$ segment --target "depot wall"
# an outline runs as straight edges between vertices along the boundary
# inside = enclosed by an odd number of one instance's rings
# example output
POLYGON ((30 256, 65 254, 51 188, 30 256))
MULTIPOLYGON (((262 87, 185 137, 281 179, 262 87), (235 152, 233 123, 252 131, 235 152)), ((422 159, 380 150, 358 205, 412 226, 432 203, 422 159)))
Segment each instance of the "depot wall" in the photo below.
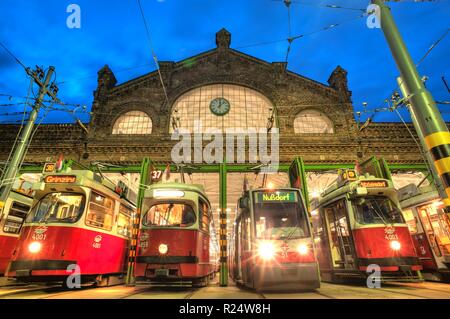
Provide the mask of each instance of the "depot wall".
MULTIPOLYGON (((339 66, 332 72, 327 85, 311 80, 289 71, 285 63, 270 63, 231 49, 231 35, 224 29, 215 34, 217 48, 179 62, 160 62, 161 76, 165 85, 167 98, 162 87, 158 72, 153 72, 119 85, 112 70, 106 65, 98 73, 98 86, 94 93, 91 122, 87 124, 88 134, 78 124, 50 125, 40 125, 26 158, 27 163, 41 164, 46 161, 54 160, 60 153, 86 163, 98 161, 124 165, 139 164, 145 155, 160 163, 170 162, 170 152, 176 142, 170 139, 169 129, 172 107, 177 98, 189 90, 209 84, 224 83, 245 86, 260 92, 271 101, 277 111, 280 134, 280 160, 287 163, 295 156, 302 156, 307 163, 348 163, 373 155, 382 156, 390 163, 421 163, 422 159, 417 146, 404 125, 399 123, 372 123, 364 132, 359 132, 354 117, 350 91, 347 86, 347 72, 339 66), (304 109, 315 109, 327 115, 334 124, 335 134, 295 134, 293 123, 296 115, 304 109), (144 136, 112 135, 112 128, 118 117, 129 111, 143 111, 153 120, 153 134, 144 136)), ((18 130, 18 125, 0 125, 0 160, 6 159, 18 130)))

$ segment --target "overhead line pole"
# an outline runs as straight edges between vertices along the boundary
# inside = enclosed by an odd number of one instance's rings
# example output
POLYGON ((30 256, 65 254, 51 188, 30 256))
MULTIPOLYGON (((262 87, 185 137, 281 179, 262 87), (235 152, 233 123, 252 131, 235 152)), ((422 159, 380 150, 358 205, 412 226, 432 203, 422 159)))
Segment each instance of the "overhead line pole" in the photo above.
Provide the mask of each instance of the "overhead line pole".
POLYGON ((431 94, 426 88, 418 73, 416 66, 411 57, 399 31, 391 13, 391 9, 386 5, 384 0, 372 0, 372 3, 376 5, 380 8, 380 17, 381 27, 388 43, 402 78, 404 87, 403 90, 409 93, 407 98, 411 111, 415 118, 419 135, 422 139, 422 143, 426 146, 426 151, 429 152, 433 162, 429 164, 434 166, 445 189, 441 196, 446 208, 450 210, 450 133, 441 115, 431 94))
POLYGON ((39 91, 38 96, 33 106, 33 109, 27 122, 23 130, 20 134, 19 140, 13 156, 7 167, 0 184, 0 204, 6 201, 12 188, 22 162, 25 157, 31 135, 40 109, 45 96, 49 95, 52 99, 57 100, 55 93, 50 91, 50 82, 55 70, 54 66, 50 66, 43 83, 39 75, 39 74, 43 74, 43 71, 40 72, 32 71, 28 68, 25 69, 28 75, 31 76, 39 87, 39 91))

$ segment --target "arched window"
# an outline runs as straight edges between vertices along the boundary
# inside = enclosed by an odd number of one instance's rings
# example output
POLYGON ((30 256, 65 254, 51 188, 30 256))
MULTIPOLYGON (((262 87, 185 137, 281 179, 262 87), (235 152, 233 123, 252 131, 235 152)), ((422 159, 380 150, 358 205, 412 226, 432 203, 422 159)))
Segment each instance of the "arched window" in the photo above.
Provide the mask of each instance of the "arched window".
POLYGON ((150 117, 146 113, 139 111, 132 111, 124 114, 119 117, 116 121, 113 127, 112 134, 117 135, 144 135, 152 133, 152 122, 150 117))
POLYGON ((332 121, 326 116, 319 111, 311 110, 307 110, 299 113, 296 117, 294 121, 294 130, 296 134, 330 134, 334 133, 334 129, 332 121))
POLYGON ((193 132, 194 128, 196 122, 201 124, 201 133, 207 129, 212 128, 218 129, 223 131, 228 128, 243 129, 267 129, 268 126, 276 128, 276 121, 274 115, 274 108, 268 99, 260 93, 254 90, 242 86, 227 84, 213 84, 194 89, 182 95, 173 105, 171 118, 170 133, 174 132, 176 128, 193 132), (269 119, 273 124, 269 125, 269 119))

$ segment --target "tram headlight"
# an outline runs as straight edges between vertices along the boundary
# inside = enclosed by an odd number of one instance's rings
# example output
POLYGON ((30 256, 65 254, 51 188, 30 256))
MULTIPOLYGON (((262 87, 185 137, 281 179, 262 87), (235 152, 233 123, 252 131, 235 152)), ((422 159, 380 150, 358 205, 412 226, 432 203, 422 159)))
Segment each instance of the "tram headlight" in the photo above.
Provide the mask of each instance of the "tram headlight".
POLYGON ((397 251, 400 250, 401 246, 400 242, 399 242, 395 240, 390 242, 390 246, 393 250, 397 251))
POLYGON ((158 249, 160 254, 163 255, 167 254, 168 250, 168 245, 164 244, 160 244, 158 249))
POLYGON ((259 256, 266 260, 269 260, 273 258, 275 253, 275 248, 272 242, 261 242, 259 246, 259 256))
POLYGON ((29 244, 28 248, 29 252, 35 254, 33 253, 37 253, 41 250, 42 246, 41 243, 37 242, 33 242, 29 244))
POLYGON ((298 253, 301 255, 306 255, 308 253, 309 249, 307 245, 305 244, 300 244, 297 248, 298 253))

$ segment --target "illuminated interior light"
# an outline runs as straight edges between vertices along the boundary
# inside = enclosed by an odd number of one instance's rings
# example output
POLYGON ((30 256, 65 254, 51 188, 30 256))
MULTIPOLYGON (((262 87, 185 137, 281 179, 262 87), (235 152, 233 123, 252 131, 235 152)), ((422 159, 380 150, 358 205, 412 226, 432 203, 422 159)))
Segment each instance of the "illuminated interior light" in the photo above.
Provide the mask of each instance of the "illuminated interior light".
POLYGON ((274 188, 274 184, 271 182, 270 181, 267 185, 267 188, 272 189, 274 188))
POLYGON ((273 258, 275 253, 275 249, 273 243, 269 242, 262 242, 259 246, 259 256, 260 256, 265 260, 269 260, 273 258))
POLYGON ((392 249, 397 251, 400 250, 401 246, 400 242, 399 242, 395 240, 390 242, 390 246, 392 249))
POLYGON ((435 207, 435 208, 443 206, 445 204, 441 201, 437 201, 432 203, 433 207, 435 207))
POLYGON ((312 212, 311 210, 311 215, 314 216, 318 215, 318 210, 313 210, 312 212))
POLYGON ((309 249, 307 245, 305 244, 300 244, 297 249, 298 253, 301 255, 306 255, 308 253, 309 249))
POLYGON ((160 254, 164 255, 167 254, 168 250, 168 245, 166 244, 160 244, 158 249, 160 254))
POLYGON ((33 242, 28 246, 28 250, 32 253, 35 254, 33 253, 37 253, 41 250, 42 246, 41 243, 37 242, 33 242))
POLYGON ((182 191, 176 190, 164 190, 158 189, 154 191, 154 197, 157 198, 172 198, 176 197, 177 198, 182 197, 186 194, 182 191))

